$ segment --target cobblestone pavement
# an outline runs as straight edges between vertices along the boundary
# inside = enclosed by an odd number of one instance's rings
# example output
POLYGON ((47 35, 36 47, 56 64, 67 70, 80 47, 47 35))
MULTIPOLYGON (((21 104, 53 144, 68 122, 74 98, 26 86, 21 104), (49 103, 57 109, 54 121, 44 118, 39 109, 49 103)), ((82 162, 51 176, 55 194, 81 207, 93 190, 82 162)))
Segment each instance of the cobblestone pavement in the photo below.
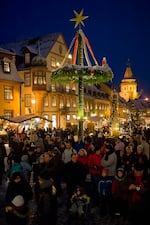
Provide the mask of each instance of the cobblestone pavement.
MULTIPOLYGON (((130 225, 128 221, 123 220, 123 218, 121 217, 115 217, 113 218, 109 216, 105 216, 101 217, 100 214, 100 210, 98 206, 96 205, 90 207, 86 216, 81 219, 74 218, 70 218, 69 215, 67 207, 67 198, 65 192, 64 192, 61 197, 58 198, 58 208, 57 225, 130 225)), ((4 200, 7 184, 6 179, 0 187, 0 225, 7 225, 5 219, 5 215, 4 210, 5 200, 4 200)), ((34 225, 38 225, 35 221, 34 225)), ((148 225, 149 223, 147 224, 140 224, 143 225, 148 225)))
MULTIPOLYGON (((110 216, 100 217, 99 213, 99 209, 97 206, 91 207, 89 211, 86 216, 81 219, 74 218, 70 218, 69 215, 67 207, 67 198, 65 194, 64 192, 62 196, 58 198, 58 208, 57 225, 99 225, 125 225, 129 224, 122 220, 122 218, 116 219, 112 219, 110 216)), ((6 225, 4 209, 5 201, 5 192, 7 187, 7 183, 5 180, 2 185, 0 187, 0 225, 6 225)), ((35 221, 34 225, 37 225, 35 221)))

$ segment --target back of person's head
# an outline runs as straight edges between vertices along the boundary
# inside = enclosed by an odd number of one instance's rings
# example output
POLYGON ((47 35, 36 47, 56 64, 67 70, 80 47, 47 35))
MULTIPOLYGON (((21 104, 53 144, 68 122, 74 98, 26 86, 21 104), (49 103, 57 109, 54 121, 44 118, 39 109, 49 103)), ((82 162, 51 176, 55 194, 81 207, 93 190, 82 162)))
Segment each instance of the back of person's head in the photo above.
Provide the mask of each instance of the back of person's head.
POLYGON ((17 178, 24 179, 23 174, 20 172, 14 172, 11 176, 10 178, 12 182, 13 181, 17 179, 17 178))
POLYGON ((113 152, 114 151, 113 144, 109 142, 105 142, 105 145, 106 149, 110 151, 111 152, 113 152))

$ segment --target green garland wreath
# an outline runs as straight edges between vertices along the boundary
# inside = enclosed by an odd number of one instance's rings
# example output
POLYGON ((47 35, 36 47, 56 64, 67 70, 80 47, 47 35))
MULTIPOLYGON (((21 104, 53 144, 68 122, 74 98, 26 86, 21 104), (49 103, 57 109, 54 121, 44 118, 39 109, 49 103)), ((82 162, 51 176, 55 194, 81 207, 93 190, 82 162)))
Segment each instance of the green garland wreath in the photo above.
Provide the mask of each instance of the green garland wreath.
POLYGON ((104 83, 112 80, 113 76, 113 72, 112 71, 108 65, 100 66, 84 66, 69 64, 64 65, 64 66, 53 71, 51 77, 51 82, 54 83, 61 83, 66 84, 71 82, 78 83, 79 81, 79 77, 82 76, 82 80, 83 84, 89 84, 87 85, 93 84, 104 83))

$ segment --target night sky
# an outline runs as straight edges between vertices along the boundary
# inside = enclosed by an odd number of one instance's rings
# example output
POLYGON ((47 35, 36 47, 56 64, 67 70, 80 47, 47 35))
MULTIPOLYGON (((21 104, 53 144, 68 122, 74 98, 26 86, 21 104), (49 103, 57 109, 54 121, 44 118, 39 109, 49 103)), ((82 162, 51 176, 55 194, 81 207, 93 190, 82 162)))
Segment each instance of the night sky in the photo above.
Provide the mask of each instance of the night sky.
POLYGON ((35 0, 5 0, 0 2, 0 43, 12 42, 56 32, 62 32, 67 43, 68 47, 76 33, 77 29, 74 29, 74 22, 68 21, 74 17, 73 9, 79 13, 83 8, 84 12, 83 15, 90 17, 84 21, 85 26, 81 27, 83 31, 88 38, 96 58, 100 65, 103 56, 107 57, 107 61, 114 74, 113 84, 119 89, 120 82, 123 77, 128 59, 130 59, 133 74, 137 81, 138 85, 138 89, 139 93, 143 88, 143 96, 150 96, 150 0, 78 0, 41 0, 43 1, 35 0))

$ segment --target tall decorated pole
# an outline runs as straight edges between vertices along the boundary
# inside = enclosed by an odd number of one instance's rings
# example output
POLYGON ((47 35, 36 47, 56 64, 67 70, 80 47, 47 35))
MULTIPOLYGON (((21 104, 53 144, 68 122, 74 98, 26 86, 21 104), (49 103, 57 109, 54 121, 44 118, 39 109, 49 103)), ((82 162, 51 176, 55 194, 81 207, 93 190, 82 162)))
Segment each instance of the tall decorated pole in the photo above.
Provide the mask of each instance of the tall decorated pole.
POLYGON ((73 82, 77 84, 78 86, 78 135, 82 137, 83 139, 84 131, 83 127, 84 117, 84 84, 91 85, 103 83, 112 80, 113 76, 112 70, 111 70, 106 61, 101 65, 103 66, 99 66, 91 47, 87 37, 86 37, 81 28, 81 25, 85 26, 83 21, 89 17, 87 16, 83 16, 83 11, 82 9, 80 13, 77 13, 74 9, 75 18, 70 19, 70 21, 74 21, 75 23, 75 28, 79 26, 79 28, 75 36, 72 41, 68 51, 64 59, 59 68, 53 71, 51 77, 51 82, 56 83, 65 84, 69 84, 73 82), (67 58, 73 46, 74 46, 73 52, 72 63, 73 64, 65 64, 67 58), (89 51, 93 60, 95 65, 93 67, 92 65, 88 55, 88 51, 89 51), (88 63, 86 64, 88 65, 84 65, 84 62, 88 63))
MULTIPOLYGON (((83 130, 84 114, 84 89, 82 76, 83 75, 79 74, 78 91, 78 117, 79 121, 78 128, 79 132, 78 133, 79 136, 83 137, 83 130)), ((82 43, 82 39, 80 34, 79 32, 78 39, 79 44, 78 47, 78 65, 83 66, 83 54, 82 43)))
MULTIPOLYGON (((78 122, 78 135, 82 137, 83 137, 83 131, 84 113, 84 87, 83 82, 82 75, 80 72, 79 76, 78 87, 78 122)), ((70 19, 70 21, 74 21, 75 23, 75 29, 78 25, 79 27, 79 29, 77 33, 78 40, 78 64, 79 66, 83 66, 83 47, 82 34, 82 30, 80 28, 81 25, 85 26, 84 25, 83 19, 84 20, 88 18, 88 16, 83 16, 83 10, 81 10, 81 12, 79 14, 75 11, 74 10, 75 18, 70 19)))

